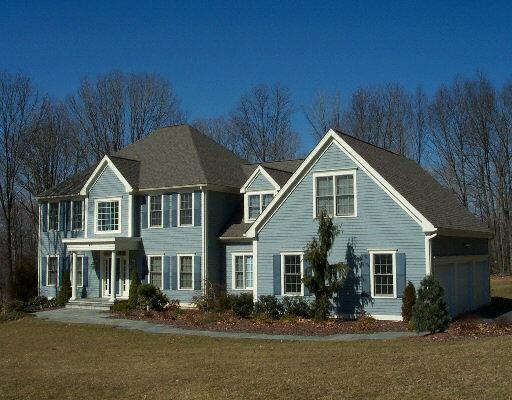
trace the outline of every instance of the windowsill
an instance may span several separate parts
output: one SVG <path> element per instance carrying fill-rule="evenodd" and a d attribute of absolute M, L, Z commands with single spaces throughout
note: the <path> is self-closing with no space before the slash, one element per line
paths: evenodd
<path fill-rule="evenodd" d="M 192 291 L 196 289 L 191 288 L 179 288 L 176 290 L 181 291 Z"/>
<path fill-rule="evenodd" d="M 101 234 L 99 235 L 108 234 L 115 234 L 122 233 L 122 231 L 121 230 L 118 230 L 114 231 L 94 231 L 94 234 Z"/>
<path fill-rule="evenodd" d="M 373 295 L 372 298 L 377 299 L 397 299 L 397 297 L 393 295 Z"/>
<path fill-rule="evenodd" d="M 252 287 L 248 287 L 244 288 L 232 288 L 232 290 L 239 291 L 243 291 L 254 290 L 254 288 Z"/>
<path fill-rule="evenodd" d="M 185 224 L 187 225 L 182 224 L 178 224 L 177 227 L 185 227 L 183 228 L 190 227 L 194 227 L 194 224 Z"/>
<path fill-rule="evenodd" d="M 162 226 L 149 226 L 148 229 L 161 229 L 164 227 Z"/>
<path fill-rule="evenodd" d="M 291 297 L 304 296 L 304 294 L 300 292 L 296 293 L 282 293 L 282 297 L 283 296 Z"/>

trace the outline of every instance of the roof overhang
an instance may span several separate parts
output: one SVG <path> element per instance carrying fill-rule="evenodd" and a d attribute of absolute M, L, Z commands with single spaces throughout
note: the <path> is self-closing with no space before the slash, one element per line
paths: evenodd
<path fill-rule="evenodd" d="M 112 251 L 119 251 L 136 250 L 140 247 L 141 237 L 110 237 L 108 238 L 68 238 L 62 239 L 62 242 L 67 245 L 67 251 L 95 251 L 99 250 Z"/>
<path fill-rule="evenodd" d="M 93 172 L 80 191 L 80 195 L 87 195 L 88 190 L 92 187 L 106 167 L 110 167 L 119 180 L 121 181 L 125 188 L 126 192 L 132 192 L 133 188 L 108 156 L 105 155 Z"/>
<path fill-rule="evenodd" d="M 432 223 L 428 220 L 388 182 L 363 158 L 345 141 L 337 134 L 334 130 L 330 129 L 299 167 L 271 202 L 246 233 L 245 237 L 255 237 L 256 235 L 279 208 L 294 189 L 312 168 L 321 155 L 334 143 L 343 152 L 380 187 L 415 221 L 419 224 L 424 232 L 436 232 L 437 230 Z"/>
<path fill-rule="evenodd" d="M 480 238 L 486 238 L 488 239 L 493 237 L 492 232 L 488 231 L 475 231 L 455 229 L 438 228 L 436 233 L 441 236 L 463 237 Z"/>
<path fill-rule="evenodd" d="M 248 187 L 249 187 L 259 174 L 262 174 L 272 185 L 276 191 L 278 191 L 282 188 L 280 186 L 271 176 L 264 168 L 263 166 L 259 165 L 254 171 L 244 184 L 240 190 L 240 193 L 244 193 L 246 192 Z"/>

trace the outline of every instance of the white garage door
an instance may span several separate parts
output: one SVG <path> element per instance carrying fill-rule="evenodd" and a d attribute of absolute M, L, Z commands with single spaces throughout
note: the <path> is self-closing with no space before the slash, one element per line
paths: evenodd
<path fill-rule="evenodd" d="M 462 257 L 442 257 L 433 259 L 433 273 L 443 286 L 445 290 L 445 298 L 448 305 L 450 313 L 453 317 L 478 308 L 486 304 L 490 301 L 489 272 L 488 256 L 464 256 Z"/>

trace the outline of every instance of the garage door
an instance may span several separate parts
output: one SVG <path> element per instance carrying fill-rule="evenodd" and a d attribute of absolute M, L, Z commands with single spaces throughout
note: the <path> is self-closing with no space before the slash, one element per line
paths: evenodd
<path fill-rule="evenodd" d="M 448 305 L 450 313 L 453 317 L 478 308 L 486 304 L 490 301 L 489 272 L 488 256 L 466 256 L 464 257 L 447 257 L 435 258 L 433 262 L 433 274 L 440 282 L 445 290 L 445 299 Z"/>

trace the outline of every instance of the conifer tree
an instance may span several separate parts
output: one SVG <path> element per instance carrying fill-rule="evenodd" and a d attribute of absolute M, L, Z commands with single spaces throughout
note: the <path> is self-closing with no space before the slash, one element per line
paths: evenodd
<path fill-rule="evenodd" d="M 63 276 L 62 284 L 57 296 L 56 300 L 56 304 L 59 306 L 64 306 L 69 300 L 71 298 L 72 292 L 70 277 L 70 275 L 69 271 L 66 271 Z"/>
<path fill-rule="evenodd" d="M 444 298 L 444 289 L 436 279 L 431 275 L 427 275 L 422 281 L 418 293 L 417 300 L 412 310 L 412 314 L 411 323 L 414 329 L 419 332 L 428 332 L 433 333 L 445 331 L 449 327 L 450 318 Z"/>
<path fill-rule="evenodd" d="M 131 279 L 129 291 L 128 308 L 130 309 L 134 309 L 138 308 L 138 291 L 140 284 L 138 273 L 136 268 L 132 271 L 131 275 Z"/>
<path fill-rule="evenodd" d="M 416 301 L 416 291 L 414 285 L 409 281 L 404 291 L 402 302 L 402 315 L 403 321 L 407 323 L 411 320 L 412 314 L 412 309 Z"/>

